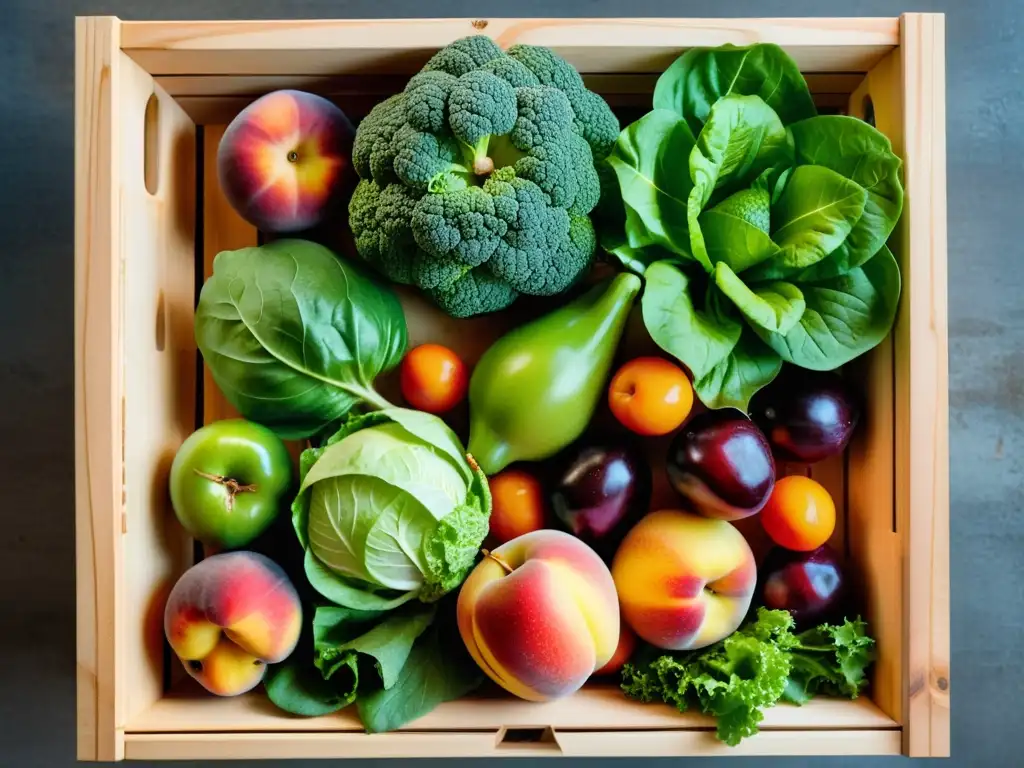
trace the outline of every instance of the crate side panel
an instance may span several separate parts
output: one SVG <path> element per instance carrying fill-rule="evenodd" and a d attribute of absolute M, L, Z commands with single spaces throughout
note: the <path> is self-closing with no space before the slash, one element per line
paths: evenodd
<path fill-rule="evenodd" d="M 898 19 L 672 19 L 506 19 L 484 20 L 457 19 L 198 22 L 126 22 L 124 49 L 151 73 L 156 75 L 217 74 L 248 75 L 337 75 L 357 73 L 408 74 L 417 70 L 434 51 L 459 37 L 486 33 L 505 47 L 518 43 L 550 46 L 582 72 L 662 72 L 682 50 L 696 45 L 745 44 L 760 41 L 777 43 L 786 48 L 803 70 L 818 72 L 866 72 L 898 43 Z"/>
<path fill-rule="evenodd" d="M 119 667 L 116 629 L 121 572 L 120 527 L 123 461 L 122 424 L 121 280 L 118 182 L 120 157 L 116 151 L 120 128 L 118 118 L 120 59 L 119 21 L 111 17 L 76 19 L 75 128 L 75 393 L 77 717 L 77 758 L 84 760 L 116 760 L 122 756 L 123 740 L 117 731 Z"/>
<path fill-rule="evenodd" d="M 895 337 L 897 485 L 896 490 L 897 525 L 903 537 L 905 613 L 904 629 L 906 709 L 904 750 L 911 756 L 948 756 L 950 750 L 949 595 L 948 394 L 946 203 L 944 18 L 941 14 L 908 14 L 902 19 L 902 83 L 904 95 L 904 155 L 906 162 L 906 220 L 901 237 L 904 294 Z"/>
<path fill-rule="evenodd" d="M 163 608 L 173 584 L 189 563 L 190 541 L 179 525 L 171 507 L 168 490 L 169 471 L 176 451 L 195 426 L 195 346 L 193 333 L 195 254 L 195 126 L 181 108 L 134 62 L 124 56 L 121 66 L 121 213 L 121 237 L 124 263 L 125 509 L 120 531 L 124 558 L 124 616 L 117 627 L 123 645 L 125 720 L 152 705 L 164 692 Z"/>
<path fill-rule="evenodd" d="M 862 420 L 848 451 L 847 463 L 846 546 L 849 553 L 857 590 L 872 634 L 877 642 L 877 655 L 872 678 L 871 696 L 884 712 L 899 723 L 903 715 L 902 688 L 903 601 L 900 539 L 895 526 L 894 495 L 895 471 L 893 333 L 880 344 L 848 366 L 850 377 L 860 385 L 865 408 Z M 872 109 L 876 127 L 892 141 L 894 153 L 902 156 L 902 99 L 899 80 L 900 54 L 899 49 L 885 58 L 869 73 L 860 87 L 850 98 L 849 114 L 864 119 Z M 889 245 L 898 250 L 898 226 Z"/>

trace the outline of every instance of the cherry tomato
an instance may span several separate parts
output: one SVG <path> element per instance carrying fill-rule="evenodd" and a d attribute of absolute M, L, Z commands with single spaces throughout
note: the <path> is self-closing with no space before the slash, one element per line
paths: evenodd
<path fill-rule="evenodd" d="M 542 485 L 538 479 L 530 473 L 516 469 L 508 469 L 490 478 L 489 485 L 492 498 L 492 510 L 490 518 L 490 533 L 495 544 L 502 544 L 530 532 L 544 528 L 546 523 L 546 510 Z"/>
<path fill-rule="evenodd" d="M 773 541 L 784 548 L 796 551 L 811 551 L 826 543 L 834 531 L 836 520 L 835 505 L 827 490 L 817 482 L 805 476 L 796 475 L 784 477 L 778 480 L 766 505 L 760 514 L 762 525 Z"/>
<path fill-rule="evenodd" d="M 409 405 L 416 409 L 436 414 L 444 413 L 455 407 L 465 396 L 468 384 L 467 368 L 462 361 L 452 350 L 438 344 L 423 344 L 409 351 L 402 362 L 400 376 L 402 394 Z"/>
<path fill-rule="evenodd" d="M 689 379 L 681 369 L 667 360 L 655 357 L 640 357 L 625 363 L 614 376 L 609 387 L 609 405 L 613 413 L 622 424 L 635 433 L 647 436 L 667 434 L 681 425 L 692 409 L 694 393 Z"/>

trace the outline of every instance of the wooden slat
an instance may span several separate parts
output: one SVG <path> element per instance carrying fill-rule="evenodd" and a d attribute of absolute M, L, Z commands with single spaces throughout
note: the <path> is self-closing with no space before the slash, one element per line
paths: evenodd
<path fill-rule="evenodd" d="M 124 280 L 124 454 L 125 512 L 121 527 L 124 569 L 123 590 L 116 617 L 123 677 L 118 725 L 154 703 L 163 693 L 163 607 L 174 582 L 190 563 L 191 543 L 176 519 L 168 497 L 169 469 L 176 451 L 195 427 L 196 397 L 196 351 L 193 329 L 195 261 L 196 128 L 182 110 L 137 64 L 121 54 L 120 133 L 121 175 L 119 189 L 121 204 L 120 238 Z M 146 167 L 152 169 L 147 186 Z"/>
<path fill-rule="evenodd" d="M 809 19 L 603 19 L 468 19 L 192 22 L 124 22 L 123 48 L 152 74 L 337 75 L 357 73 L 408 74 L 417 70 L 434 51 L 457 38 L 478 33 L 490 35 L 503 46 L 524 43 L 551 47 L 582 72 L 662 72 L 683 48 L 772 41 L 786 48 L 803 70 L 818 72 L 866 72 L 898 43 L 898 20 L 893 18 Z"/>
<path fill-rule="evenodd" d="M 855 587 L 877 645 L 877 656 L 872 679 L 872 697 L 884 712 L 899 723 L 903 718 L 902 681 L 902 660 L 904 608 L 900 538 L 894 526 L 894 481 L 895 473 L 894 436 L 893 340 L 891 334 L 880 345 L 849 365 L 847 373 L 859 384 L 864 400 L 865 409 L 862 420 L 848 451 L 847 470 L 846 545 L 855 579 Z M 902 103 L 899 89 L 900 53 L 898 48 L 870 72 L 862 85 L 850 98 L 849 114 L 862 118 L 868 97 L 873 104 L 876 127 L 892 140 L 894 152 L 902 156 Z M 898 250 L 899 224 L 890 244 Z"/>
<path fill-rule="evenodd" d="M 627 732 L 613 730 L 600 732 L 577 731 L 557 732 L 553 744 L 500 744 L 491 732 L 446 734 L 415 733 L 357 734 L 258 734 L 236 733 L 184 734 L 131 734 L 126 737 L 126 755 L 129 759 L 150 760 L 369 758 L 542 757 L 557 755 L 580 757 L 639 756 L 718 756 L 859 755 L 870 756 L 899 754 L 900 736 L 898 731 L 875 730 L 859 731 L 763 731 L 733 747 L 718 741 L 710 731 L 671 731 Z"/>
<path fill-rule="evenodd" d="M 903 275 L 904 293 L 896 333 L 896 494 L 897 526 L 903 535 L 905 563 L 905 682 L 907 693 L 904 750 L 911 756 L 948 756 L 950 751 L 949 666 L 949 588 L 948 399 L 945 104 L 944 17 L 939 14 L 908 14 L 902 18 L 901 34 L 906 192 Z"/>
<path fill-rule="evenodd" d="M 408 75 L 390 75 L 307 76 L 301 75 L 177 75 L 157 77 L 156 81 L 166 92 L 176 97 L 257 96 L 282 88 L 295 88 L 331 97 L 350 96 L 386 97 L 403 89 L 408 81 Z M 606 96 L 640 94 L 650 98 L 659 74 L 614 74 L 592 73 L 583 75 L 584 82 L 589 89 Z M 863 74 L 837 74 L 803 73 L 812 94 L 851 94 L 863 80 Z"/>
<path fill-rule="evenodd" d="M 208 125 L 203 130 L 203 269 L 204 279 L 212 275 L 214 259 L 219 252 L 258 245 L 258 230 L 242 218 L 227 201 L 219 184 L 217 172 L 217 149 L 226 125 Z M 207 424 L 221 419 L 237 418 L 239 414 L 220 392 L 207 366 L 203 364 L 203 423 Z"/>
<path fill-rule="evenodd" d="M 571 697 L 546 703 L 526 702 L 503 695 L 487 698 L 469 698 L 447 703 L 403 727 L 402 731 L 442 731 L 453 732 L 507 728 L 606 729 L 610 730 L 712 728 L 715 721 L 696 712 L 680 713 L 669 706 L 657 704 L 644 705 L 628 700 L 618 688 L 611 686 L 588 686 Z M 210 698 L 192 684 L 158 702 L 131 722 L 128 731 L 135 733 L 228 731 L 283 732 L 362 731 L 362 726 L 355 711 L 350 709 L 326 717 L 298 718 L 286 716 L 259 692 L 232 698 Z M 765 711 L 762 728 L 837 729 L 893 729 L 897 725 L 865 696 L 855 700 L 819 697 L 802 707 L 779 705 Z"/>
<path fill-rule="evenodd" d="M 120 25 L 115 18 L 95 17 L 76 20 L 75 123 L 75 399 L 77 663 L 77 756 L 85 760 L 115 760 L 122 757 L 123 741 L 117 730 L 120 672 L 117 625 L 122 569 L 120 541 L 121 530 L 123 451 L 121 300 L 120 204 L 118 186 L 120 170 L 119 139 Z"/>

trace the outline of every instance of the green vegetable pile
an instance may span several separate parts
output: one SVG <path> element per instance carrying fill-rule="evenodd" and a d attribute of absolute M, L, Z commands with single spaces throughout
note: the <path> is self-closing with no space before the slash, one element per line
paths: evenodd
<path fill-rule="evenodd" d="M 644 321 L 655 342 L 690 368 L 698 396 L 708 407 L 746 407 L 751 396 L 777 376 L 783 362 L 814 370 L 833 370 L 880 343 L 894 322 L 900 290 L 899 266 L 885 244 L 902 211 L 901 163 L 886 137 L 867 123 L 849 116 L 817 115 L 807 85 L 794 62 L 776 45 L 689 50 L 657 80 L 652 111 L 623 130 L 605 164 L 600 244 L 628 267 L 645 274 L 647 284 L 642 303 Z"/>
<path fill-rule="evenodd" d="M 732 746 L 757 733 L 765 709 L 781 701 L 801 705 L 817 693 L 856 698 L 867 684 L 865 671 L 874 658 L 874 642 L 867 634 L 863 620 L 847 620 L 841 625 L 823 624 L 795 635 L 789 612 L 759 608 L 757 617 L 723 640 L 699 650 L 671 654 L 648 645 L 637 652 L 622 671 L 622 688 L 628 696 L 644 702 L 663 701 L 685 712 L 692 706 L 717 718 L 717 734 L 721 740 Z"/>
<path fill-rule="evenodd" d="M 548 296 L 566 291 L 590 266 L 597 242 L 589 215 L 599 201 L 600 187 L 594 160 L 606 157 L 619 132 L 619 123 L 603 99 L 586 89 L 575 68 L 546 48 L 518 44 L 503 52 L 488 36 L 459 39 L 433 56 L 402 92 L 377 105 L 358 126 L 352 160 L 361 179 L 349 204 L 349 220 L 359 254 L 391 280 L 424 289 L 451 317 L 465 317 L 506 308 L 521 294 Z"/>

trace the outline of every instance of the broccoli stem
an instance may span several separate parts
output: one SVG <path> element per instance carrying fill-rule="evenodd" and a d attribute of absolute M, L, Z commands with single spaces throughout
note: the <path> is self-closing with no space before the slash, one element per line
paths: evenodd
<path fill-rule="evenodd" d="M 488 155 L 488 151 L 491 135 L 485 135 L 473 145 L 462 142 L 463 152 L 465 156 L 465 165 L 472 169 L 473 173 L 479 176 L 488 176 L 495 168 L 494 162 Z"/>

